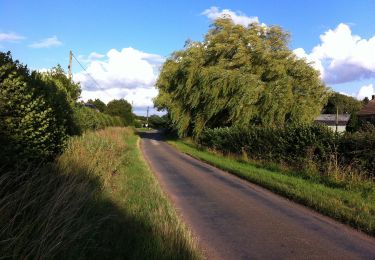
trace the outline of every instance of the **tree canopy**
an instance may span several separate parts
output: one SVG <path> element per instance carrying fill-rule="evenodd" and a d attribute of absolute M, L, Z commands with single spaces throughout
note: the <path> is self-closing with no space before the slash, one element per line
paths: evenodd
<path fill-rule="evenodd" d="M 59 90 L 60 91 L 64 92 L 66 96 L 68 101 L 72 103 L 75 103 L 78 99 L 80 97 L 81 91 L 80 85 L 75 83 L 68 78 L 67 75 L 61 66 L 59 64 L 55 67 L 54 67 L 46 72 L 42 73 L 43 77 L 44 80 L 53 82 Z"/>
<path fill-rule="evenodd" d="M 363 102 L 360 101 L 352 97 L 348 96 L 335 92 L 328 98 L 328 101 L 326 105 L 325 105 L 323 109 L 323 113 L 330 114 L 335 114 L 338 110 L 338 113 L 342 114 L 347 113 L 351 114 L 359 111 L 363 106 Z"/>
<path fill-rule="evenodd" d="M 105 112 L 107 107 L 105 103 L 99 99 L 95 99 L 95 100 L 90 99 L 89 98 L 88 103 L 92 104 L 101 112 Z"/>
<path fill-rule="evenodd" d="M 123 99 L 119 99 L 121 100 L 114 100 L 110 101 L 107 105 L 106 113 L 112 116 L 117 116 L 121 118 L 125 124 L 125 125 L 129 125 L 133 124 L 134 120 L 134 115 L 132 112 L 132 107 L 130 103 Z"/>
<path fill-rule="evenodd" d="M 157 115 L 151 115 L 149 118 L 149 125 L 150 127 L 158 129 L 159 128 L 167 128 L 168 126 L 169 121 L 168 120 L 168 116 L 166 115 L 161 116 Z"/>
<path fill-rule="evenodd" d="M 319 77 L 319 72 L 312 68 L 306 60 L 297 58 L 288 47 L 289 34 L 276 26 L 267 27 L 254 23 L 246 27 L 234 24 L 231 19 L 222 18 L 215 21 L 206 35 L 203 42 L 187 42 L 184 49 L 173 53 L 163 66 L 156 84 L 160 94 L 154 100 L 156 108 L 167 110 L 180 135 L 192 134 L 198 136 L 205 127 L 213 127 L 237 125 L 242 126 L 252 125 L 277 126 L 289 123 L 310 122 L 319 114 L 328 97 L 328 90 Z"/>

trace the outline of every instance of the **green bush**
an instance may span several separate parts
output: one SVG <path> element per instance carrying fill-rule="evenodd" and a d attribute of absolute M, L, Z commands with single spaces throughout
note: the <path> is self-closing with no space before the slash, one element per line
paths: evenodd
<path fill-rule="evenodd" d="M 340 162 L 345 165 L 352 166 L 356 167 L 359 171 L 365 173 L 370 174 L 372 178 L 375 176 L 375 127 L 371 126 L 367 131 L 361 131 L 353 133 L 347 133 L 340 139 L 339 148 Z"/>
<path fill-rule="evenodd" d="M 123 122 L 123 124 L 127 126 L 132 125 L 134 125 L 134 120 L 135 116 L 132 112 L 132 107 L 130 103 L 123 99 L 118 99 L 120 100 L 113 100 L 108 103 L 105 112 L 106 113 L 112 116 L 115 116 L 120 117 Z"/>
<path fill-rule="evenodd" d="M 102 129 L 109 126 L 124 126 L 123 121 L 118 117 L 114 117 L 97 111 L 91 108 L 83 106 L 82 104 L 77 104 L 74 109 L 74 117 L 75 123 L 78 127 L 79 133 L 89 130 L 95 130 Z"/>
<path fill-rule="evenodd" d="M 159 116 L 157 115 L 151 115 L 149 118 L 149 127 L 157 129 L 164 129 L 168 128 L 169 120 L 169 119 L 168 115 Z"/>
<path fill-rule="evenodd" d="M 0 144 L 1 148 L 0 155 L 2 159 L 2 163 L 6 165 L 11 165 L 23 160 L 32 161 L 49 160 L 62 151 L 66 139 L 69 133 L 73 131 L 73 122 L 70 117 L 72 110 L 65 93 L 52 81 L 45 80 L 42 74 L 36 72 L 30 73 L 27 67 L 12 59 L 10 52 L 6 53 L 0 52 Z"/>
<path fill-rule="evenodd" d="M 111 117 L 113 121 L 113 125 L 116 126 L 125 126 L 125 125 L 121 118 L 117 116 L 113 116 L 115 117 Z"/>

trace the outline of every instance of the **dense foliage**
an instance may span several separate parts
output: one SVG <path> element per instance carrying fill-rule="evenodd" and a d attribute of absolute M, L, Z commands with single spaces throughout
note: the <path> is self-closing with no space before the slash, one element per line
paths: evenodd
<path fill-rule="evenodd" d="M 375 128 L 373 124 L 368 124 L 366 128 L 365 125 L 361 130 L 353 133 L 347 133 L 340 138 L 339 153 L 341 162 L 345 165 L 356 167 L 359 171 L 371 173 L 374 178 L 375 176 L 375 137 Z"/>
<path fill-rule="evenodd" d="M 113 100 L 106 104 L 102 101 L 100 99 L 96 99 L 94 100 L 90 99 L 86 102 L 93 105 L 94 105 L 99 111 L 108 115 L 116 117 L 121 119 L 122 120 L 122 124 L 129 125 L 133 125 L 137 122 L 135 121 L 136 117 L 132 111 L 132 107 L 130 103 L 123 99 L 116 100 L 116 99 Z"/>
<path fill-rule="evenodd" d="M 327 89 L 319 78 L 319 73 L 315 70 L 304 60 L 298 59 L 288 47 L 288 41 L 289 35 L 279 27 L 275 26 L 267 27 L 254 23 L 247 26 L 235 25 L 231 19 L 217 19 L 206 35 L 203 42 L 188 42 L 184 50 L 175 52 L 164 64 L 156 85 L 159 93 L 155 100 L 156 107 L 167 110 L 180 135 L 192 134 L 198 137 L 205 127 L 234 126 L 249 126 L 254 125 L 271 126 L 284 125 L 289 123 L 310 122 L 319 114 L 328 97 Z"/>
<path fill-rule="evenodd" d="M 374 163 L 375 154 L 373 148 L 375 144 L 375 130 L 369 130 L 365 132 L 347 133 L 341 136 L 337 135 L 326 127 L 315 125 L 310 126 L 306 125 L 290 126 L 277 128 L 269 127 L 260 127 L 256 126 L 248 128 L 234 127 L 226 128 L 206 129 L 197 141 L 202 145 L 227 154 L 230 153 L 241 155 L 245 154 L 247 158 L 268 162 L 274 162 L 288 165 L 297 169 L 315 170 L 322 173 L 329 173 L 336 165 L 344 169 L 349 167 L 353 170 L 369 176 L 375 176 Z"/>
<path fill-rule="evenodd" d="M 151 115 L 149 118 L 149 127 L 157 129 L 161 129 L 161 128 L 165 129 L 169 127 L 169 120 L 168 115 L 159 116 L 157 115 Z"/>
<path fill-rule="evenodd" d="M 107 104 L 106 113 L 112 116 L 116 116 L 121 118 L 126 126 L 131 125 L 134 123 L 134 115 L 132 112 L 132 107 L 130 103 L 123 99 L 119 99 L 121 100 L 113 100 L 111 101 Z"/>
<path fill-rule="evenodd" d="M 334 144 L 335 136 L 333 132 L 324 127 L 315 125 L 314 126 L 302 125 L 300 126 L 288 126 L 283 128 L 263 127 L 256 126 L 249 128 L 243 128 L 237 127 L 209 129 L 205 130 L 199 140 L 202 145 L 207 146 L 226 153 L 235 153 L 240 154 L 245 152 L 251 159 L 270 161 L 280 163 L 286 163 L 298 167 L 304 165 L 308 160 L 312 160 L 323 165 L 330 161 L 330 156 L 334 150 Z"/>
<path fill-rule="evenodd" d="M 363 106 L 362 102 L 350 96 L 348 96 L 335 92 L 328 98 L 328 100 L 327 104 L 324 107 L 322 112 L 326 114 L 336 114 L 337 112 L 340 114 L 346 114 L 346 113 L 350 114 L 358 112 Z"/>
<path fill-rule="evenodd" d="M 6 53 L 0 52 L 0 148 L 1 165 L 14 165 L 18 162 L 25 160 L 29 162 L 49 161 L 64 148 L 68 136 L 78 134 L 88 129 L 96 129 L 111 125 L 123 125 L 122 121 L 107 115 L 103 115 L 88 108 L 83 108 L 76 104 L 81 92 L 79 85 L 71 81 L 59 65 L 48 72 L 40 73 L 35 71 L 31 72 L 17 60 L 13 60 L 10 52 Z"/>
<path fill-rule="evenodd" d="M 61 150 L 68 135 L 74 132 L 71 103 L 69 102 L 72 97 L 73 92 L 73 88 L 77 89 L 75 85 L 71 83 L 68 85 L 59 85 L 58 74 L 51 73 L 44 75 L 37 72 L 30 73 L 27 67 L 12 59 L 10 53 L 0 53 L 0 136 L 1 148 L 0 155 L 4 163 L 14 163 L 13 160 L 20 160 L 24 158 L 31 160 L 46 159 L 51 158 Z M 72 87 L 69 91 L 67 87 Z"/>
<path fill-rule="evenodd" d="M 92 100 L 90 99 L 86 102 L 92 104 L 101 112 L 106 112 L 107 105 L 102 101 L 99 99 Z"/>
<path fill-rule="evenodd" d="M 91 108 L 80 105 L 76 105 L 74 109 L 74 115 L 75 123 L 81 133 L 87 130 L 97 130 L 102 129 L 109 126 L 124 126 L 123 120 L 117 116 L 111 116 L 107 114 L 99 112 Z"/>

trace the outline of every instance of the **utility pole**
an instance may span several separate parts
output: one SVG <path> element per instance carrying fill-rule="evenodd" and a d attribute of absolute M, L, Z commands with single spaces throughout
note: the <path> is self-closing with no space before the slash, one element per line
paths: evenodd
<path fill-rule="evenodd" d="M 336 135 L 337 133 L 337 132 L 339 124 L 339 109 L 340 108 L 336 107 Z"/>
<path fill-rule="evenodd" d="M 149 122 L 148 124 L 149 120 L 149 107 L 147 107 L 147 122 L 146 125 L 148 129 L 149 127 Z"/>
<path fill-rule="evenodd" d="M 69 71 L 69 79 L 72 80 L 72 58 L 73 54 L 71 50 L 70 49 L 69 58 L 69 63 L 68 67 Z"/>
<path fill-rule="evenodd" d="M 335 158 L 335 171 L 336 173 L 334 174 L 337 174 L 338 170 L 338 154 L 337 150 L 338 144 L 338 108 L 336 105 L 336 126 L 335 139 L 335 143 L 334 147 L 335 151 L 335 155 L 334 160 Z"/>

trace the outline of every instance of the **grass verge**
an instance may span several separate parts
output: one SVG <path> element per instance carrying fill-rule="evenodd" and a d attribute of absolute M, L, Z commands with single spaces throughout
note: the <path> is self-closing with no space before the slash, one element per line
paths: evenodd
<path fill-rule="evenodd" d="M 253 183 L 257 184 L 270 190 L 311 208 L 323 214 L 334 218 L 353 227 L 363 231 L 373 236 L 375 235 L 375 187 L 373 183 L 363 183 L 360 185 L 335 185 L 331 182 L 326 183 L 317 178 L 306 178 L 306 176 L 299 176 L 294 173 L 288 173 L 260 168 L 249 163 L 243 162 L 207 151 L 196 148 L 193 144 L 179 140 L 167 141 L 182 152 L 236 175 Z"/>
<path fill-rule="evenodd" d="M 155 178 L 143 160 L 138 146 L 139 138 L 130 128 L 108 128 L 95 132 L 89 132 L 71 139 L 66 150 L 55 162 L 36 169 L 6 171 L 0 174 L 0 259 L 21 259 L 30 258 L 43 259 L 47 258 L 70 259 L 194 259 L 201 258 L 189 233 L 181 222 L 161 190 Z"/>

